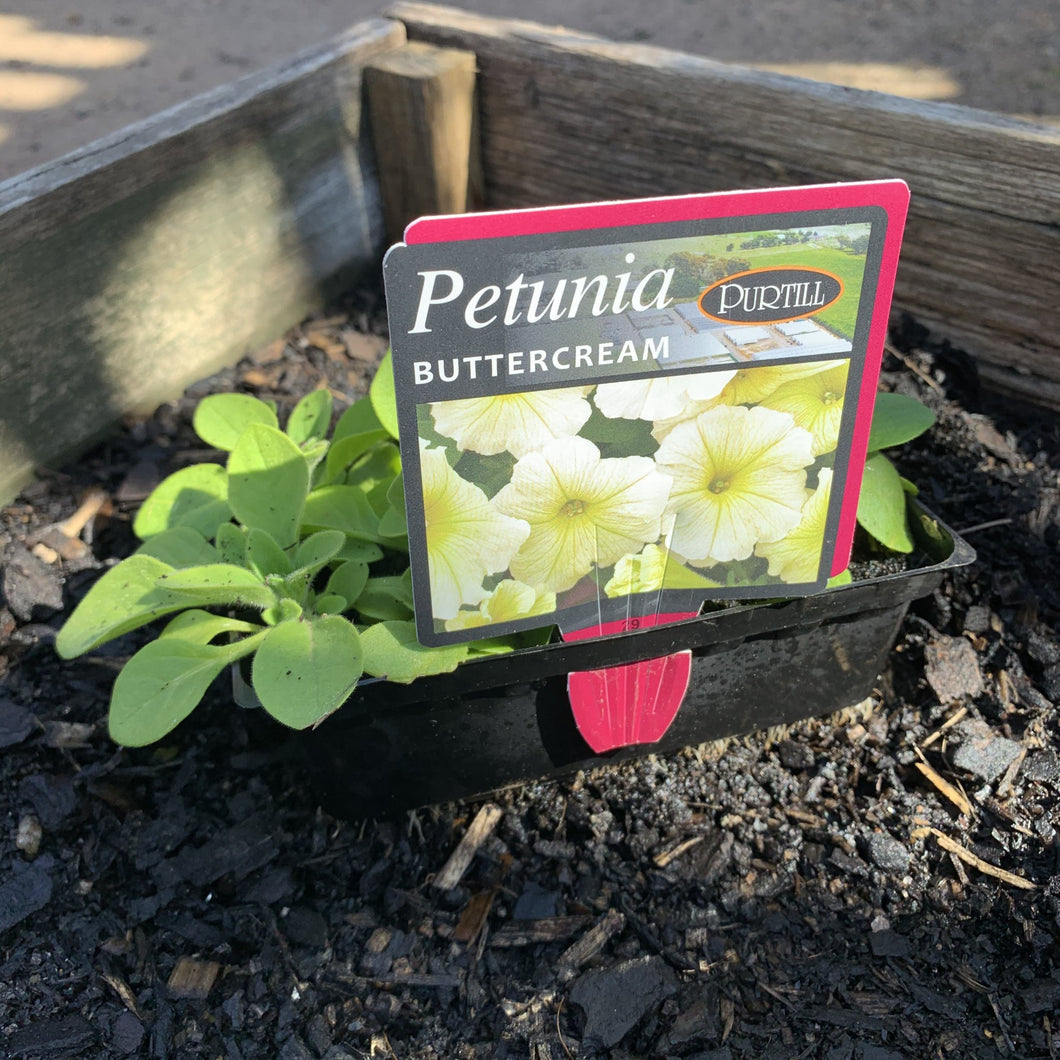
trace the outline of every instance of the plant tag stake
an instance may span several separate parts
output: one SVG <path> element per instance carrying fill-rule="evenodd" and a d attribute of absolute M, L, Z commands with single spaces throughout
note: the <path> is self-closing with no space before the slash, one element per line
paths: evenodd
<path fill-rule="evenodd" d="M 901 180 L 592 204 L 419 219 L 384 262 L 418 635 L 425 645 L 442 645 L 558 624 L 569 641 L 693 618 L 705 600 L 765 599 L 816 593 L 847 566 L 908 192 Z M 672 721 L 687 687 L 691 659 L 682 654 L 570 675 L 568 687 L 579 730 L 595 751 L 658 740 Z"/>

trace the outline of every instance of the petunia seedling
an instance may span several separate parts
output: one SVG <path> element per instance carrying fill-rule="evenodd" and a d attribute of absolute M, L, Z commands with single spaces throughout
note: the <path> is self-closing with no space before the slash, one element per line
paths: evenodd
<path fill-rule="evenodd" d="M 935 414 L 916 399 L 900 394 L 883 392 L 877 395 L 868 448 L 868 453 L 857 511 L 857 522 L 870 536 L 891 551 L 905 553 L 913 551 L 914 545 L 907 510 L 907 495 L 916 495 L 917 487 L 899 474 L 894 464 L 882 451 L 905 443 L 921 435 L 935 423 Z"/>
<path fill-rule="evenodd" d="M 208 396 L 195 408 L 193 427 L 205 443 L 228 454 L 224 463 L 199 464 L 174 472 L 146 499 L 133 524 L 142 542 L 136 552 L 106 572 L 90 589 L 57 635 L 57 651 L 69 659 L 163 618 L 169 621 L 128 660 L 114 684 L 109 713 L 110 734 L 118 743 L 138 747 L 162 738 L 192 712 L 216 677 L 230 666 L 250 660 L 252 687 L 264 710 L 286 725 L 299 729 L 317 724 L 346 700 L 364 673 L 402 682 L 451 669 L 481 649 L 474 643 L 440 649 L 422 648 L 411 634 L 412 602 L 390 362 L 386 359 L 366 397 L 347 408 L 331 431 L 332 399 L 329 390 L 316 390 L 298 402 L 281 430 L 275 407 L 246 394 Z M 510 643 L 494 637 L 481 651 L 509 651 Z"/>

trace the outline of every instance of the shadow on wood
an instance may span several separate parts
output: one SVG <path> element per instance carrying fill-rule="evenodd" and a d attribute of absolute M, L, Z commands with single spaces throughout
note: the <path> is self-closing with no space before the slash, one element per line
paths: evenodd
<path fill-rule="evenodd" d="M 180 392 L 182 387 L 281 333 L 328 296 L 350 285 L 364 269 L 377 266 L 384 238 L 374 157 L 362 129 L 361 82 L 365 60 L 403 43 L 403 29 L 396 23 L 379 20 L 362 24 L 327 46 L 218 90 L 0 186 L 0 305 L 5 324 L 0 340 L 0 499 L 7 501 L 37 466 L 51 466 L 131 411 L 149 408 Z"/>

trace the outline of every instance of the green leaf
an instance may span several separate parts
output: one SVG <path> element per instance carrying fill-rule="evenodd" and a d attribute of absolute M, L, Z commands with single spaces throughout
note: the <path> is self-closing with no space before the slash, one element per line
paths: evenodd
<path fill-rule="evenodd" d="M 199 402 L 193 416 L 193 426 L 199 437 L 209 445 L 227 451 L 233 450 L 244 430 L 252 424 L 259 423 L 277 427 L 278 423 L 275 411 L 267 404 L 249 395 L 231 393 L 206 396 Z"/>
<path fill-rule="evenodd" d="M 320 388 L 305 395 L 295 406 L 288 419 L 286 433 L 296 444 L 302 445 L 314 439 L 323 439 L 327 436 L 332 410 L 332 395 L 328 389 Z"/>
<path fill-rule="evenodd" d="M 366 563 L 371 563 L 382 559 L 384 554 L 382 548 L 377 544 L 370 542 L 347 537 L 345 544 L 335 558 L 342 561 L 354 561 Z"/>
<path fill-rule="evenodd" d="M 361 593 L 354 599 L 354 607 L 363 616 L 376 620 L 404 620 L 412 616 L 414 609 L 410 572 L 406 571 L 403 575 L 370 578 Z"/>
<path fill-rule="evenodd" d="M 371 583 L 392 594 L 394 598 L 405 604 L 410 608 L 414 608 L 414 598 L 412 584 L 411 569 L 406 569 L 402 574 L 372 578 Z"/>
<path fill-rule="evenodd" d="M 257 528 L 251 528 L 247 535 L 246 563 L 262 582 L 269 575 L 286 576 L 292 572 L 293 567 L 290 559 L 268 532 Z"/>
<path fill-rule="evenodd" d="M 396 476 L 401 474 L 400 452 L 396 444 L 389 442 L 376 447 L 350 470 L 346 479 L 347 484 L 356 486 L 368 495 L 369 501 L 376 512 L 381 515 L 387 506 L 386 495 Z"/>
<path fill-rule="evenodd" d="M 340 417 L 332 434 L 332 445 L 350 435 L 362 434 L 375 431 L 385 430 L 374 410 L 370 398 L 364 397 L 351 404 Z"/>
<path fill-rule="evenodd" d="M 247 526 L 267 531 L 281 548 L 289 547 L 296 541 L 309 481 L 310 471 L 298 446 L 276 428 L 259 423 L 250 425 L 242 434 L 228 461 L 229 503 L 238 520 Z"/>
<path fill-rule="evenodd" d="M 934 412 L 915 399 L 901 394 L 882 392 L 877 394 L 869 441 L 870 453 L 902 444 L 920 435 L 933 425 L 936 418 Z"/>
<path fill-rule="evenodd" d="M 333 485 L 319 488 L 311 492 L 306 500 L 303 513 L 303 526 L 318 529 L 334 529 L 357 538 L 377 542 L 381 539 L 378 530 L 379 519 L 363 492 L 357 486 Z"/>
<path fill-rule="evenodd" d="M 195 605 L 196 597 L 160 587 L 160 578 L 174 569 L 152 556 L 134 554 L 106 572 L 92 587 L 73 612 L 57 635 L 55 647 L 62 658 L 73 658 L 105 642 L 144 625 L 161 616 Z"/>
<path fill-rule="evenodd" d="M 294 566 L 297 571 L 313 575 L 339 554 L 347 538 L 340 530 L 321 530 L 307 537 L 299 546 L 294 558 Z"/>
<path fill-rule="evenodd" d="M 228 564 L 218 563 L 171 571 L 158 577 L 159 586 L 181 594 L 186 598 L 192 598 L 202 604 L 224 604 L 236 606 L 267 607 L 277 602 L 277 596 L 259 577 L 248 569 Z"/>
<path fill-rule="evenodd" d="M 136 550 L 136 554 L 151 556 L 174 568 L 179 568 L 221 561 L 221 555 L 198 530 L 186 526 L 182 526 L 166 530 L 150 538 Z"/>
<path fill-rule="evenodd" d="M 275 605 L 265 609 L 262 613 L 262 619 L 268 626 L 275 626 L 282 622 L 296 620 L 302 616 L 303 609 L 300 603 L 286 596 Z"/>
<path fill-rule="evenodd" d="M 218 464 L 204 463 L 182 469 L 164 479 L 146 499 L 135 517 L 133 528 L 138 538 L 145 539 L 177 526 L 188 526 L 206 536 L 214 533 L 219 523 L 231 517 L 231 510 L 227 501 L 228 479 L 225 469 Z"/>
<path fill-rule="evenodd" d="M 916 484 L 902 476 L 900 476 L 900 481 L 903 489 L 907 495 L 914 497 L 918 496 L 920 491 Z"/>
<path fill-rule="evenodd" d="M 353 605 L 360 618 L 373 621 L 404 621 L 413 617 L 413 609 L 396 599 L 388 591 L 368 585 L 356 600 Z"/>
<path fill-rule="evenodd" d="M 379 527 L 380 535 L 397 538 L 407 536 L 407 518 L 403 480 L 402 475 L 397 475 L 386 492 L 387 506 L 381 517 Z"/>
<path fill-rule="evenodd" d="M 346 598 L 338 594 L 322 594 L 313 601 L 313 610 L 318 614 L 338 614 L 345 610 L 348 605 Z"/>
<path fill-rule="evenodd" d="M 852 576 L 849 569 L 845 569 L 838 574 L 831 577 L 827 580 L 827 587 L 832 588 L 838 587 L 852 583 Z"/>
<path fill-rule="evenodd" d="M 498 637 L 467 642 L 468 657 L 472 658 L 510 653 L 514 647 L 514 637 Z"/>
<path fill-rule="evenodd" d="M 325 590 L 326 594 L 339 594 L 348 602 L 355 601 L 364 589 L 368 579 L 368 564 L 360 561 L 345 561 L 330 576 Z"/>
<path fill-rule="evenodd" d="M 388 506 L 396 511 L 400 515 L 403 520 L 407 518 L 407 512 L 404 488 L 404 481 L 402 475 L 397 475 L 389 487 L 387 494 L 387 498 Z"/>
<path fill-rule="evenodd" d="M 222 633 L 246 633 L 250 634 L 261 632 L 261 626 L 226 616 L 219 616 L 206 611 L 195 609 L 183 613 L 170 621 L 158 638 L 179 638 L 195 644 L 206 645 Z"/>
<path fill-rule="evenodd" d="M 905 492 L 902 487 L 900 476 L 891 461 L 881 453 L 875 453 L 866 463 L 857 512 L 857 521 L 872 537 L 892 551 L 906 553 L 911 552 L 913 548 L 906 512 Z"/>
<path fill-rule="evenodd" d="M 313 479 L 319 478 L 318 466 L 328 453 L 330 443 L 325 439 L 307 441 L 302 449 L 303 456 Z"/>
<path fill-rule="evenodd" d="M 422 645 L 417 641 L 413 622 L 387 621 L 370 627 L 361 634 L 365 672 L 377 677 L 400 683 L 409 683 L 418 677 L 453 671 L 467 657 L 468 651 L 466 644 L 429 648 Z"/>
<path fill-rule="evenodd" d="M 301 729 L 314 725 L 339 707 L 348 697 L 362 674 L 362 653 L 359 634 L 350 622 L 338 615 L 327 615 L 312 619 L 281 623 L 267 632 L 255 656 L 252 674 L 253 687 L 263 706 L 273 717 L 292 728 Z"/>
<path fill-rule="evenodd" d="M 384 429 L 378 429 L 348 435 L 337 441 L 333 441 L 327 456 L 326 477 L 329 483 L 340 479 L 356 461 L 375 445 L 390 437 Z"/>
<path fill-rule="evenodd" d="M 398 419 L 392 361 L 392 352 L 388 350 L 381 362 L 369 389 L 369 396 L 372 407 L 381 424 L 395 439 L 399 437 Z"/>
<path fill-rule="evenodd" d="M 115 681 L 109 712 L 109 729 L 112 740 L 121 745 L 135 747 L 144 746 L 164 737 L 193 711 L 212 682 L 229 663 L 253 650 L 254 638 L 229 646 L 214 646 L 199 644 L 179 636 L 161 638 L 146 645 L 127 662 Z"/>
<path fill-rule="evenodd" d="M 220 556 L 221 561 L 239 566 L 245 565 L 247 548 L 247 531 L 231 522 L 225 522 L 218 527 L 215 537 L 215 544 Z"/>
<path fill-rule="evenodd" d="M 404 515 L 392 507 L 387 509 L 380 520 L 379 526 L 380 536 L 399 539 L 407 536 L 407 522 Z"/>

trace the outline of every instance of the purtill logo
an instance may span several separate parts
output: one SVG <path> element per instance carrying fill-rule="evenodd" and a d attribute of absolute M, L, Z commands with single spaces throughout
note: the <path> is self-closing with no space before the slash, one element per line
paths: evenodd
<path fill-rule="evenodd" d="M 772 324 L 816 315 L 832 304 L 843 294 L 843 282 L 832 273 L 808 267 L 757 268 L 729 276 L 705 289 L 698 300 L 700 310 L 708 317 L 724 323 Z"/>

